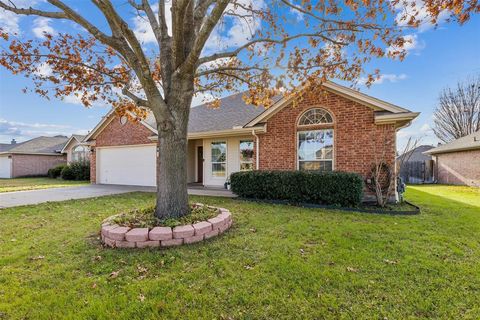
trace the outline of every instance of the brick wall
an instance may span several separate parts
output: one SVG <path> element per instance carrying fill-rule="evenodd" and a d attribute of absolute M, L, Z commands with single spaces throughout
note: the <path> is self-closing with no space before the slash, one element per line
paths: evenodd
<path fill-rule="evenodd" d="M 13 178 L 25 176 L 36 176 L 47 175 L 48 170 L 53 167 L 59 164 L 66 163 L 66 155 L 35 155 L 13 154 L 12 157 L 13 168 L 12 169 L 12 176 Z"/>
<path fill-rule="evenodd" d="M 259 135 L 260 139 L 260 169 L 271 170 L 275 169 L 284 170 L 297 170 L 297 131 L 309 129 L 334 128 L 334 170 L 356 172 L 365 177 L 369 172 L 375 160 L 375 153 L 380 157 L 385 153 L 385 158 L 389 163 L 393 163 L 395 156 L 395 130 L 394 125 L 374 125 L 374 111 L 370 108 L 331 93 L 320 94 L 316 99 L 303 100 L 297 107 L 287 106 L 270 118 L 267 122 L 267 133 Z M 297 127 L 299 117 L 307 110 L 314 107 L 321 107 L 330 112 L 334 119 L 334 126 Z"/>
<path fill-rule="evenodd" d="M 469 151 L 462 151 L 437 155 L 436 160 L 436 176 L 438 183 L 445 184 L 464 185 L 480 187 L 480 150 L 473 150 Z"/>
<path fill-rule="evenodd" d="M 139 122 L 132 121 L 128 121 L 124 124 L 121 124 L 118 116 L 114 115 L 113 119 L 96 138 L 95 146 L 92 146 L 92 151 L 90 157 L 90 179 L 91 183 L 96 183 L 96 147 L 129 145 L 150 144 L 153 142 L 147 138 L 155 134 Z"/>

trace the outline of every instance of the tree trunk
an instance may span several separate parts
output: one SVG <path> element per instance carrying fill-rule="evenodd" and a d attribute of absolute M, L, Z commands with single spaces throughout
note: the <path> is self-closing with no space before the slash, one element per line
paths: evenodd
<path fill-rule="evenodd" d="M 156 116 L 157 121 L 158 139 L 157 147 L 158 151 L 157 162 L 157 190 L 156 209 L 155 216 L 161 219 L 181 217 L 189 213 L 189 209 L 187 189 L 187 148 L 188 142 L 187 137 L 189 113 L 193 95 L 193 78 L 191 79 L 181 79 L 175 82 L 167 98 L 168 109 L 170 110 L 168 115 L 160 115 Z"/>
<path fill-rule="evenodd" d="M 157 162 L 157 183 L 156 216 L 161 219 L 170 218 L 177 218 L 187 214 L 189 210 L 187 188 L 187 134 L 185 129 L 183 134 L 179 134 L 173 130 L 159 131 L 159 136 L 157 146 L 158 151 Z"/>

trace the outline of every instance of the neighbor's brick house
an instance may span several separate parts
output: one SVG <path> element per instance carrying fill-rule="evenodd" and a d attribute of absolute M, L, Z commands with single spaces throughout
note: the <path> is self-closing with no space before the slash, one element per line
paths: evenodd
<path fill-rule="evenodd" d="M 459 185 L 464 185 L 480 187 L 480 131 L 476 132 L 448 143 L 429 150 L 424 153 L 433 156 L 435 164 L 434 177 L 437 183 Z"/>
<path fill-rule="evenodd" d="M 315 169 L 357 172 L 366 178 L 377 156 L 392 164 L 395 160 L 397 130 L 409 124 L 418 114 L 327 81 L 323 86 L 324 92 L 313 99 L 305 99 L 293 108 L 291 99 L 278 97 L 269 108 L 258 108 L 244 103 L 241 93 L 222 99 L 220 108 L 212 109 L 205 105 L 192 108 L 190 117 L 188 139 L 188 179 L 190 183 L 200 183 L 206 186 L 222 186 L 231 173 L 242 170 L 282 170 Z M 91 163 L 91 173 L 92 183 L 110 183 L 144 185 L 155 185 L 156 165 L 155 161 L 157 133 L 152 116 L 137 122 L 130 122 L 110 111 L 84 140 L 92 146 Z"/>

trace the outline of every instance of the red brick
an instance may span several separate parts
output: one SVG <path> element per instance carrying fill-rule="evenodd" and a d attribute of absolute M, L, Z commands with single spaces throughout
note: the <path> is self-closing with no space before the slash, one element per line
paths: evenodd
<path fill-rule="evenodd" d="M 165 247 L 178 246 L 183 244 L 183 238 L 178 238 L 180 239 L 173 239 L 160 241 L 160 245 L 163 247 Z"/>
<path fill-rule="evenodd" d="M 151 240 L 147 241 L 142 241 L 136 242 L 136 246 L 139 248 L 155 247 L 159 247 L 160 245 L 160 241 L 156 241 Z"/>
<path fill-rule="evenodd" d="M 125 240 L 125 236 L 128 231 L 131 229 L 127 227 L 118 227 L 108 231 L 108 235 L 105 235 L 108 237 L 114 240 L 118 240 L 121 241 Z"/>
<path fill-rule="evenodd" d="M 67 159 L 66 155 L 34 155 L 16 154 L 12 154 L 12 178 L 20 177 L 25 176 L 46 175 L 49 169 L 54 167 L 60 164 L 67 164 Z"/>
<path fill-rule="evenodd" d="M 140 241 L 147 241 L 148 239 L 149 228 L 134 228 L 125 234 L 125 237 L 127 241 L 135 242 Z"/>
<path fill-rule="evenodd" d="M 183 226 L 178 226 L 173 229 L 173 237 L 176 239 L 189 237 L 193 236 L 195 232 L 193 227 L 191 226 L 193 225 L 185 225 Z"/>
<path fill-rule="evenodd" d="M 104 243 L 105 245 L 113 248 L 114 246 L 115 248 L 115 245 L 116 241 L 107 237 L 104 238 Z"/>
<path fill-rule="evenodd" d="M 184 238 L 184 244 L 190 244 L 199 242 L 203 240 L 204 238 L 204 234 L 199 234 L 201 235 L 196 235 L 189 237 Z"/>
<path fill-rule="evenodd" d="M 213 229 L 217 229 L 224 225 L 225 223 L 224 219 L 217 216 L 218 217 L 215 217 L 207 220 L 212 224 L 213 228 Z"/>
<path fill-rule="evenodd" d="M 169 227 L 156 227 L 149 231 L 149 239 L 152 240 L 167 240 L 172 239 L 173 235 L 172 229 Z"/>
<path fill-rule="evenodd" d="M 205 239 L 207 239 L 217 236 L 219 234 L 219 230 L 220 229 L 217 228 L 213 229 L 213 230 L 209 232 L 204 235 Z"/>
<path fill-rule="evenodd" d="M 436 175 L 435 176 L 439 183 L 445 184 L 466 185 L 476 187 L 480 187 L 480 150 L 471 150 L 467 151 L 460 151 L 449 153 L 434 155 Z"/>
<path fill-rule="evenodd" d="M 135 242 L 125 241 L 115 241 L 115 246 L 118 248 L 135 248 Z"/>
<path fill-rule="evenodd" d="M 195 230 L 195 235 L 202 235 L 212 230 L 212 224 L 208 222 L 204 221 L 200 222 L 192 225 Z"/>

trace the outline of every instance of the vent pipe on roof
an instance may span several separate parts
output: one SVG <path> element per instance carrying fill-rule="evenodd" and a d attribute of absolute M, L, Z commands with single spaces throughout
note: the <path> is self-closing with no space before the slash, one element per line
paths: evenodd
<path fill-rule="evenodd" d="M 15 139 L 12 139 L 11 142 L 12 145 L 17 143 Z"/>

